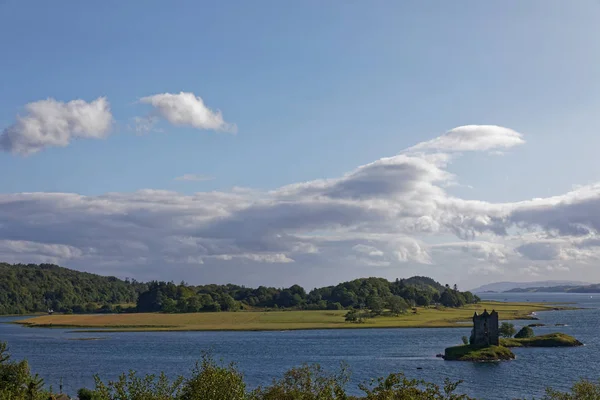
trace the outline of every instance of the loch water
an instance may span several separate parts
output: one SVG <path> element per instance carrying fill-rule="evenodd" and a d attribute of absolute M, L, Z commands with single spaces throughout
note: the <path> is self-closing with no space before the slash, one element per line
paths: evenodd
<path fill-rule="evenodd" d="M 541 322 L 549 326 L 535 328 L 536 335 L 558 331 L 573 335 L 586 345 L 578 348 L 545 348 L 514 349 L 517 359 L 509 362 L 487 363 L 450 362 L 435 357 L 446 347 L 459 344 L 463 335 L 469 335 L 471 328 L 367 329 L 320 330 L 269 332 L 116 332 L 86 333 L 65 329 L 28 328 L 13 324 L 0 323 L 0 341 L 7 341 L 14 359 L 27 359 L 33 371 L 43 377 L 46 383 L 57 389 L 62 378 L 65 392 L 74 395 L 79 387 L 93 387 L 93 375 L 98 374 L 105 380 L 132 369 L 142 374 L 164 372 L 171 376 L 188 373 L 204 351 L 211 351 L 215 358 L 228 362 L 235 361 L 250 387 L 269 383 L 289 368 L 306 363 L 317 363 L 334 372 L 344 361 L 353 373 L 348 392 L 359 395 L 358 383 L 394 372 L 404 372 L 409 378 L 418 378 L 441 384 L 445 378 L 464 381 L 457 392 L 483 399 L 541 398 L 547 386 L 567 390 L 578 378 L 599 379 L 600 375 L 600 294 L 529 294 L 483 294 L 482 298 L 494 300 L 573 303 L 585 309 L 573 311 L 553 311 L 537 313 Z M 533 321 L 514 321 L 517 328 Z M 103 340 L 68 340 L 97 337 Z M 8 322 L 16 318 L 0 318 L 0 322 Z"/>

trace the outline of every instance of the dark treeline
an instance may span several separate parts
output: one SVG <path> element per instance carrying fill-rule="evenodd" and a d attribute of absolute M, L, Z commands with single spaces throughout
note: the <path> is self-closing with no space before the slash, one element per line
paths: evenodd
<path fill-rule="evenodd" d="M 259 287 L 253 288 L 229 284 L 223 285 L 190 286 L 183 283 L 177 285 L 171 282 L 149 282 L 147 291 L 140 294 L 137 304 L 137 310 L 141 312 L 195 312 L 230 311 L 261 308 L 276 309 L 336 310 L 345 309 L 360 309 L 365 308 L 379 313 L 384 309 L 392 309 L 397 314 L 415 306 L 426 306 L 438 304 L 448 307 L 457 307 L 479 301 L 478 297 L 469 292 L 462 292 L 448 286 L 442 286 L 431 278 L 423 277 L 413 277 L 408 279 L 399 279 L 393 282 L 380 278 L 363 278 L 341 283 L 337 285 L 314 289 L 308 293 L 300 285 L 294 285 L 288 288 Z"/>
<path fill-rule="evenodd" d="M 0 262 L 0 314 L 24 314 L 34 312 L 44 312 L 50 309 L 61 312 L 74 313 L 80 313 L 101 311 L 111 311 L 115 308 L 136 302 L 139 293 L 147 290 L 146 285 L 131 281 L 125 281 L 112 277 L 106 277 L 88 273 L 76 271 L 50 264 L 18 264 L 12 265 Z"/>
<path fill-rule="evenodd" d="M 144 283 L 76 271 L 49 264 L 19 264 L 13 265 L 0 263 L 0 314 L 22 314 L 52 310 L 65 313 L 116 312 L 165 312 L 170 313 L 232 311 L 243 309 L 302 309 L 309 310 L 370 309 L 375 315 L 386 309 L 398 314 L 412 307 L 438 304 L 448 307 L 457 307 L 479 301 L 478 297 L 469 292 L 460 292 L 456 287 L 444 286 L 430 278 L 418 276 L 406 279 L 398 279 L 392 282 L 382 278 L 364 278 L 307 291 L 299 285 L 283 288 L 266 287 L 250 288 L 233 284 L 221 285 L 215 284 L 196 286 L 155 281 Z"/>
<path fill-rule="evenodd" d="M 253 389 L 248 388 L 240 371 L 232 364 L 226 366 L 216 362 L 206 353 L 187 378 L 182 376 L 170 380 L 165 374 L 141 376 L 132 371 L 128 374 L 121 374 L 117 380 L 106 382 L 96 375 L 94 388 L 81 388 L 76 395 L 81 400 L 476 400 L 466 395 L 457 393 L 462 382 L 453 382 L 447 379 L 442 387 L 422 380 L 410 379 L 401 373 L 395 373 L 358 385 L 362 395 L 349 395 L 347 389 L 351 372 L 343 365 L 338 373 L 327 372 L 318 365 L 305 365 L 286 371 L 281 379 L 274 380 L 271 384 Z M 52 389 L 45 387 L 42 379 L 37 375 L 32 374 L 27 361 L 14 362 L 9 358 L 6 343 L 0 342 L 0 400 L 51 400 L 68 398 L 67 396 L 54 393 Z M 600 384 L 584 380 L 574 384 L 570 393 L 547 389 L 543 400 L 600 400 Z"/>

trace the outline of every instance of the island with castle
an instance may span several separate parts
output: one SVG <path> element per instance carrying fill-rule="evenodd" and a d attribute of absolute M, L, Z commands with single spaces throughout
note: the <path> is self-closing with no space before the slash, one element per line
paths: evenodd
<path fill-rule="evenodd" d="M 584 345 L 572 336 L 561 333 L 552 333 L 538 336 L 534 335 L 530 325 L 525 326 L 514 337 L 504 334 L 504 338 L 500 338 L 499 315 L 494 309 L 490 312 L 484 309 L 483 313 L 479 314 L 475 312 L 472 319 L 473 327 L 467 344 L 446 348 L 443 356 L 444 360 L 467 361 L 498 361 L 515 359 L 515 355 L 510 348 L 515 347 L 573 347 Z M 520 334 L 524 331 L 528 334 Z"/>

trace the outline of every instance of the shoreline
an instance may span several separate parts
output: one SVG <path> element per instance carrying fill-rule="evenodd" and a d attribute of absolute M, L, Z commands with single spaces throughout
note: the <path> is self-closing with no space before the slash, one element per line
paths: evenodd
<path fill-rule="evenodd" d="M 469 328 L 468 324 L 474 312 L 481 312 L 485 309 L 497 309 L 502 321 L 515 320 L 537 320 L 531 313 L 562 310 L 575 310 L 579 308 L 546 303 L 533 303 L 485 301 L 480 303 L 459 308 L 418 308 L 416 313 L 410 312 L 397 316 L 380 316 L 368 319 L 363 323 L 352 323 L 344 321 L 347 310 L 327 310 L 317 311 L 299 310 L 277 311 L 246 311 L 211 313 L 166 314 L 156 313 L 108 314 L 50 315 L 33 317 L 10 322 L 25 327 L 53 329 L 74 329 L 70 332 L 94 333 L 107 332 L 180 332 L 203 331 L 278 331 L 336 329 L 388 329 L 419 328 Z"/>

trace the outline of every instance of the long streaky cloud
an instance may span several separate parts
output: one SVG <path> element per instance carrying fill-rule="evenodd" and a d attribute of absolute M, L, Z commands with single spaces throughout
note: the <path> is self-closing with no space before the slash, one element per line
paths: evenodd
<path fill-rule="evenodd" d="M 455 128 L 436 138 L 411 147 L 406 151 L 418 151 L 431 150 L 443 152 L 484 151 L 496 149 L 505 149 L 520 145 L 525 143 L 521 134 L 511 129 L 493 125 L 468 125 Z"/>

